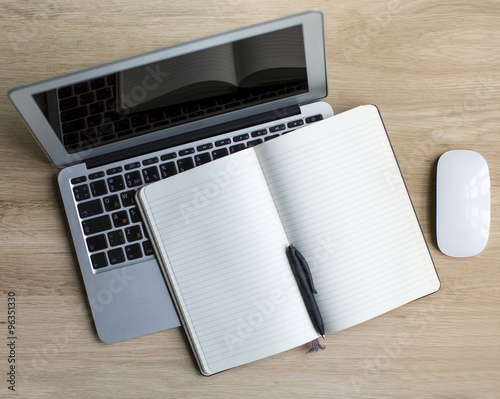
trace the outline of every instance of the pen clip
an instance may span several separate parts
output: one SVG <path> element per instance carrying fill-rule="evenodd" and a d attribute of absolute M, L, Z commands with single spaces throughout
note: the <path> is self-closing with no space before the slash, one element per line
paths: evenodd
<path fill-rule="evenodd" d="M 318 294 L 314 286 L 313 280 L 312 278 L 312 274 L 308 264 L 306 260 L 300 252 L 292 245 L 290 245 L 289 248 L 289 252 L 292 258 L 297 261 L 297 262 L 302 268 L 306 275 L 307 280 L 311 289 L 314 294 Z"/>

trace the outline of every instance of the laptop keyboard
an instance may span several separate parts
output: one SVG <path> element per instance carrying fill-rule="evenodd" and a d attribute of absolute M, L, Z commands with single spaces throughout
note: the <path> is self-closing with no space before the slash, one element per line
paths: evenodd
<path fill-rule="evenodd" d="M 306 118 L 293 120 L 287 123 L 278 123 L 273 126 L 204 143 L 177 151 L 170 149 L 151 157 L 143 156 L 134 161 L 129 160 L 120 166 L 98 170 L 94 169 L 88 174 L 71 179 L 72 189 L 93 270 L 99 271 L 134 263 L 154 256 L 154 251 L 135 201 L 135 192 L 142 186 L 174 175 L 211 161 L 272 139 L 306 124 L 323 119 L 322 115 L 315 115 Z"/>

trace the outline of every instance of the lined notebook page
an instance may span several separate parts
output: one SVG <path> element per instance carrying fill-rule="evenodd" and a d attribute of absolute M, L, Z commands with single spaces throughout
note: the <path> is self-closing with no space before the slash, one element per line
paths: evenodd
<path fill-rule="evenodd" d="M 302 252 L 310 264 L 318 294 L 316 298 L 328 333 L 337 331 L 364 321 L 439 289 L 439 281 L 377 109 L 373 105 L 356 108 L 257 147 L 256 151 L 264 171 L 290 242 Z"/>
<path fill-rule="evenodd" d="M 317 334 L 312 326 L 286 256 L 287 239 L 254 151 L 247 150 L 148 186 L 140 192 L 140 199 L 150 221 L 150 226 L 173 292 L 188 335 L 203 373 L 210 374 L 271 355 L 303 344 L 316 338 Z"/>

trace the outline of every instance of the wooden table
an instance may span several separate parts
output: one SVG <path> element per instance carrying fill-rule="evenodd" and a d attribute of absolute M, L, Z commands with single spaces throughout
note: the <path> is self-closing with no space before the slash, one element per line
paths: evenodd
<path fill-rule="evenodd" d="M 340 1 L 215 0 L 201 1 L 79 1 L 45 0 L 27 2 L 4 0 L 0 3 L 1 38 L 0 45 L 0 358 L 0 396 L 26 398 L 296 397 L 492 398 L 500 395 L 500 204 L 500 2 L 489 0 L 479 2 L 453 1 Z M 441 291 L 367 322 L 327 337 L 327 351 L 306 356 L 304 346 L 206 379 L 199 374 L 180 328 L 110 345 L 100 343 L 94 330 L 56 184 L 56 171 L 5 97 L 10 88 L 108 61 L 316 7 L 325 12 L 330 96 L 326 99 L 337 113 L 370 102 L 379 106 L 442 282 Z M 460 260 L 442 255 L 435 244 L 435 169 L 438 156 L 450 149 L 471 149 L 483 154 L 489 163 L 492 187 L 492 215 L 489 245 L 480 255 Z M 15 344 L 16 392 L 8 391 L 9 367 L 8 311 L 9 291 L 15 294 L 17 340 Z"/>

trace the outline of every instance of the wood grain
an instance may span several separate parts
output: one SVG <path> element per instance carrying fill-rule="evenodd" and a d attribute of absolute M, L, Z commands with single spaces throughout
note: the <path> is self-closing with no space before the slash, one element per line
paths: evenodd
<path fill-rule="evenodd" d="M 432 1 L 338 1 L 216 0 L 186 2 L 111 0 L 106 2 L 46 0 L 24 2 L 5 0 L 0 5 L 0 22 L 3 34 L 0 43 L 0 308 L 0 347 L 1 397 L 43 398 L 278 397 L 401 398 L 495 398 L 500 390 L 500 228 L 500 111 L 500 2 L 489 0 L 474 3 L 458 0 L 439 3 Z M 57 169 L 52 166 L 5 96 L 9 88 L 188 40 L 308 9 L 320 8 L 325 12 L 330 96 L 326 99 L 337 113 L 368 102 L 379 106 L 443 285 L 440 291 L 368 322 L 327 337 L 325 352 L 305 356 L 305 346 L 208 378 L 200 376 L 179 328 L 111 345 L 100 343 L 94 330 L 56 185 Z M 474 258 L 454 259 L 440 253 L 435 243 L 434 174 L 438 156 L 450 149 L 470 149 L 482 153 L 489 163 L 492 187 L 492 217 L 489 243 L 484 252 Z M 9 291 L 16 294 L 16 331 L 18 335 L 16 354 L 16 392 L 8 392 L 7 300 Z"/>

